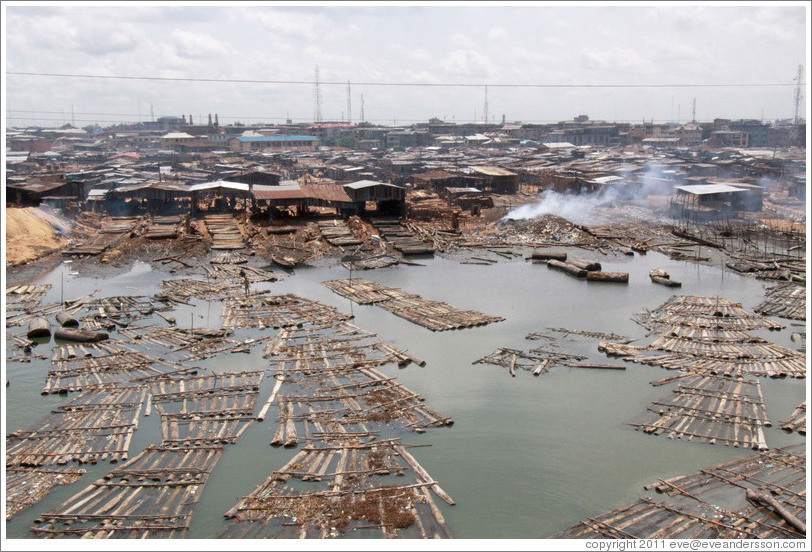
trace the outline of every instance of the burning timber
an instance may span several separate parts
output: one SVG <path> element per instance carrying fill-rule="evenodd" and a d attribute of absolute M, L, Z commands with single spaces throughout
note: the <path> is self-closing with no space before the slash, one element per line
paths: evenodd
<path fill-rule="evenodd" d="M 659 481 L 645 487 L 647 491 L 653 490 L 665 497 L 662 501 L 644 497 L 633 503 L 583 521 L 551 538 L 582 539 L 586 538 L 637 539 L 713 539 L 717 538 L 734 539 L 804 539 L 807 533 L 802 521 L 806 516 L 806 447 L 802 444 L 760 453 L 702 470 L 694 474 Z"/>
<path fill-rule="evenodd" d="M 441 331 L 479 326 L 504 320 L 505 318 L 490 316 L 474 311 L 461 310 L 443 302 L 427 300 L 417 295 L 362 279 L 329 280 L 323 283 L 337 294 L 361 304 L 373 304 L 411 322 L 435 331 Z"/>

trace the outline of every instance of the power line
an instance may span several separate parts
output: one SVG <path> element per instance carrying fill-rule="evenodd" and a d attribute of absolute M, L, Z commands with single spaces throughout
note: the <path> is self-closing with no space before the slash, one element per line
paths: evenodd
<path fill-rule="evenodd" d="M 642 84 L 626 83 L 604 84 L 574 83 L 565 84 L 541 83 L 530 84 L 512 83 L 440 83 L 418 82 L 357 82 L 356 85 L 369 86 L 436 87 L 472 87 L 479 88 L 486 86 L 504 88 L 697 88 L 726 87 L 782 87 L 795 86 L 795 83 L 704 83 L 660 84 Z M 122 80 L 137 80 L 193 82 L 260 84 L 299 85 L 313 85 L 313 81 L 279 80 L 199 78 L 177 77 L 154 77 L 150 76 L 71 74 L 59 73 L 23 72 L 7 71 L 7 75 L 52 77 L 61 78 L 76 78 Z M 322 85 L 346 85 L 346 83 L 335 81 L 318 81 Z"/>

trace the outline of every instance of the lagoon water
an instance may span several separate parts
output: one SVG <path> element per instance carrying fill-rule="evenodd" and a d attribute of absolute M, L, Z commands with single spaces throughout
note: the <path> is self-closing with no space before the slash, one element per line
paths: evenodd
<path fill-rule="evenodd" d="M 604 270 L 630 272 L 629 285 L 588 282 L 519 258 L 489 266 L 467 265 L 439 257 L 419 260 L 426 266 L 399 266 L 351 274 L 464 308 L 504 317 L 505 321 L 476 328 L 434 333 L 374 306 L 360 306 L 331 292 L 321 282 L 349 276 L 342 266 L 298 268 L 281 281 L 255 286 L 276 293 L 295 293 L 352 313 L 356 325 L 426 361 L 426 366 L 386 367 L 382 370 L 425 398 L 427 405 L 454 420 L 454 426 L 400 434 L 404 443 L 432 445 L 412 450 L 415 457 L 456 501 L 456 506 L 441 505 L 454 537 L 472 539 L 545 538 L 586 518 L 628 503 L 645 494 L 643 485 L 752 454 L 752 450 L 667 439 L 643 434 L 626 425 L 653 401 L 669 395 L 674 386 L 652 387 L 648 382 L 674 374 L 656 367 L 626 363 L 627 370 L 588 370 L 558 366 L 538 377 L 520 369 L 512 379 L 505 368 L 472 362 L 504 346 L 526 350 L 547 343 L 525 340 L 526 334 L 553 328 L 620 334 L 635 339 L 634 344 L 648 344 L 652 339 L 630 317 L 644 308 L 654 309 L 674 294 L 715 295 L 740 302 L 750 311 L 762 301 L 768 284 L 724 269 L 672 260 L 655 252 L 631 257 L 602 257 L 573 248 L 571 255 L 601 261 Z M 252 424 L 236 445 L 228 445 L 197 503 L 189 538 L 212 539 L 230 523 L 222 515 L 295 454 L 296 450 L 269 447 L 276 423 L 272 416 L 264 422 Z M 63 264 L 37 281 L 54 286 L 42 302 L 73 298 L 100 289 L 99 296 L 154 294 L 164 279 L 189 277 L 189 271 L 169 275 L 138 262 L 122 274 L 102 280 L 84 277 L 72 264 Z M 29 427 L 55 407 L 76 396 L 40 395 L 50 361 L 33 359 L 30 363 L 6 362 L 5 433 Z M 805 380 L 760 380 L 772 426 L 765 431 L 771 448 L 804 442 L 802 435 L 784 433 L 778 426 L 806 396 Z M 84 467 L 89 472 L 76 483 L 60 488 L 6 524 L 8 538 L 26 538 L 34 520 L 116 467 L 102 462 Z M 258 346 L 249 354 L 225 354 L 193 364 L 217 372 L 265 369 L 270 366 Z M 180 327 L 220 327 L 220 302 L 196 301 L 194 308 L 182 306 L 173 313 Z M 593 362 L 620 364 L 597 351 L 597 338 L 557 335 L 560 349 L 586 356 Z M 130 448 L 130 458 L 160 439 L 159 416 L 141 417 Z M 779 318 L 788 327 L 780 332 L 752 332 L 794 350 L 790 335 L 804 328 Z M 684 285 L 675 289 L 651 284 L 648 271 L 659 266 Z M 256 409 L 266 400 L 273 385 L 273 378 L 265 377 Z M 237 339 L 267 335 L 252 328 L 235 332 Z M 52 342 L 38 344 L 33 351 L 49 358 Z M 142 322 L 166 324 L 157 317 Z"/>

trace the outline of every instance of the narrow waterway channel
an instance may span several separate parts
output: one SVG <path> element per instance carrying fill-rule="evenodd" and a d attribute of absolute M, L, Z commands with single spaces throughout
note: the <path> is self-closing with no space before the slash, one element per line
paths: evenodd
<path fill-rule="evenodd" d="M 399 266 L 351 274 L 462 308 L 506 318 L 501 322 L 464 330 L 432 332 L 377 307 L 356 305 L 332 292 L 321 282 L 350 276 L 346 269 L 338 265 L 298 268 L 281 281 L 254 286 L 274 294 L 293 293 L 353 313 L 354 324 L 426 361 L 426 366 L 384 367 L 384 372 L 424 397 L 428 406 L 455 421 L 453 426 L 399 435 L 405 443 L 432 445 L 413 450 L 420 463 L 456 501 L 456 506 L 441 506 L 454 537 L 470 539 L 545 538 L 585 518 L 636 500 L 646 484 L 752 454 L 752 450 L 648 436 L 625 425 L 655 400 L 669 393 L 672 386 L 654 387 L 648 383 L 671 374 L 661 368 L 626 363 L 627 370 L 588 370 L 559 366 L 536 378 L 522 369 L 512 378 L 504 367 L 472 363 L 502 347 L 526 350 L 539 344 L 525 339 L 526 334 L 557 328 L 624 335 L 644 346 L 653 340 L 630 317 L 645 308 L 654 309 L 674 294 L 720 296 L 740 303 L 750 311 L 763 300 L 766 283 L 715 267 L 675 261 L 656 253 L 631 257 L 601 257 L 603 270 L 629 272 L 628 285 L 584 281 L 521 259 L 501 261 L 491 266 L 467 265 L 438 257 L 419 260 L 424 266 Z M 223 514 L 295 454 L 295 450 L 269 447 L 276 423 L 272 418 L 252 425 L 236 444 L 228 446 L 199 498 L 188 537 L 210 539 L 229 525 Z M 67 262 L 35 281 L 53 285 L 43 302 L 58 301 L 100 290 L 99 295 L 151 295 L 159 291 L 162 279 L 190 277 L 189 271 L 167 275 L 139 262 L 126 272 L 103 280 L 86 277 Z M 26 428 L 76 395 L 41 395 L 50 360 L 34 359 L 29 363 L 6 362 L 5 433 Z M 778 426 L 806 396 L 805 379 L 760 379 L 772 427 L 765 430 L 770 448 L 803 442 L 805 437 L 783 432 Z M 26 538 L 36 516 L 53 508 L 116 466 L 99 463 L 77 482 L 59 489 L 6 524 L 8 538 Z M 260 347 L 248 354 L 223 354 L 193 364 L 215 372 L 268 369 Z M 172 314 L 180 327 L 219 327 L 221 302 L 195 301 L 195 306 L 179 308 Z M 597 351 L 598 339 L 562 335 L 555 345 L 596 362 L 623 363 Z M 130 458 L 160 438 L 159 417 L 142 415 L 130 448 Z M 789 336 L 802 329 L 781 318 L 785 330 L 755 333 L 781 346 L 796 349 Z M 651 284 L 649 270 L 660 267 L 684 284 L 678 289 Z M 273 331 L 252 329 L 234 332 L 237 339 L 260 338 Z M 263 404 L 273 386 L 273 378 L 264 379 L 258 403 Z M 38 344 L 33 352 L 49 358 L 53 341 Z M 166 324 L 156 317 L 142 322 Z M 591 256 L 575 248 L 573 255 Z"/>

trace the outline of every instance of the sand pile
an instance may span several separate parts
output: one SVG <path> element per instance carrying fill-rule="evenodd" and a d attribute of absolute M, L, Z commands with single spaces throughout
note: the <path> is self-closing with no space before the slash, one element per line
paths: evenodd
<path fill-rule="evenodd" d="M 37 259 L 61 248 L 68 244 L 68 240 L 60 236 L 54 228 L 57 227 L 64 231 L 64 222 L 38 208 L 6 208 L 5 212 L 6 220 L 6 262 L 12 265 L 19 265 Z"/>

